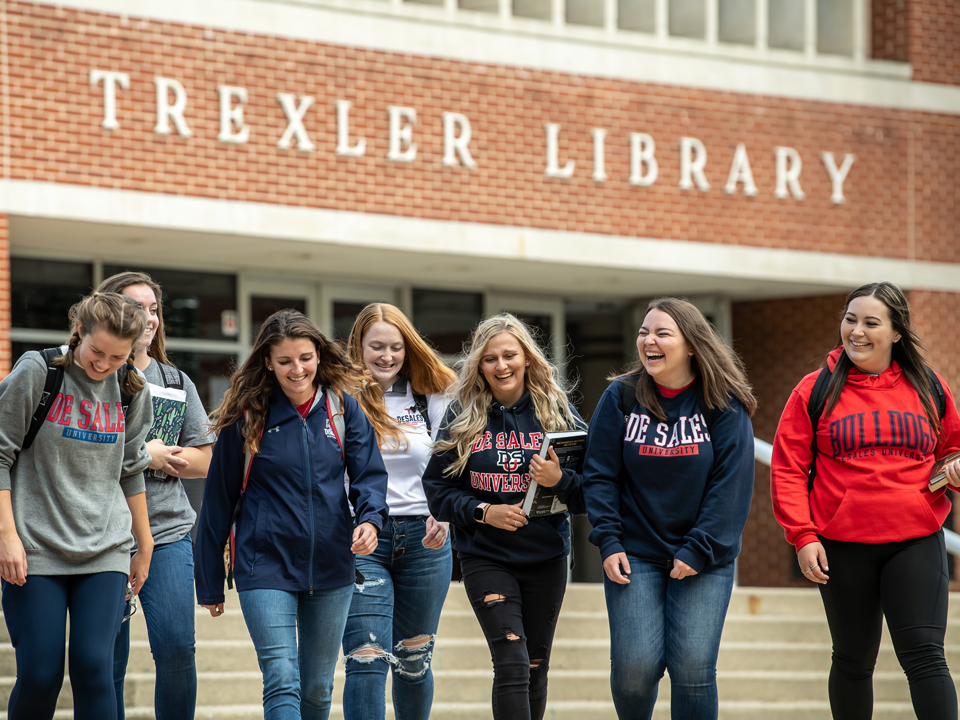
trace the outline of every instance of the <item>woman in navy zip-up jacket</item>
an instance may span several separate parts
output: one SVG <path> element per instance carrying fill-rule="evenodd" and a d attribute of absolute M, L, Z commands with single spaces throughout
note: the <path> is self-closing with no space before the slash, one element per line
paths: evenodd
<path fill-rule="evenodd" d="M 242 612 L 257 650 L 264 679 L 263 703 L 266 720 L 325 720 L 329 714 L 335 665 L 356 578 L 354 556 L 372 553 L 387 513 L 386 498 L 387 476 L 373 428 L 355 400 L 344 391 L 366 381 L 337 344 L 330 342 L 311 321 L 297 311 L 285 310 L 274 314 L 262 325 L 249 358 L 235 374 L 221 406 L 214 412 L 214 427 L 220 434 L 214 450 L 199 521 L 195 572 L 198 601 L 216 617 L 224 613 L 224 577 L 223 550 L 238 499 L 242 507 L 236 522 L 235 576 Z M 333 392 L 342 399 L 344 436 L 339 437 L 327 397 Z M 243 494 L 246 451 L 253 456 Z M 344 472 L 349 471 L 350 485 L 344 492 Z M 355 509 L 356 521 L 351 516 L 348 499 Z"/>
<path fill-rule="evenodd" d="M 716 720 L 718 713 L 716 665 L 722 628 L 734 581 L 734 561 L 740 550 L 740 538 L 751 504 L 754 475 L 752 416 L 757 404 L 740 362 L 696 307 L 682 299 L 664 298 L 651 302 L 637 338 L 640 361 L 626 374 L 615 379 L 602 396 L 591 421 L 583 477 L 585 501 L 592 528 L 589 540 L 600 548 L 611 637 L 611 689 L 619 720 L 649 720 L 654 710 L 659 682 L 667 668 L 671 683 L 671 717 L 680 720 Z"/>
<path fill-rule="evenodd" d="M 568 401 L 556 378 L 558 374 L 543 355 L 525 324 L 507 313 L 483 321 L 474 332 L 449 411 L 422 481 L 431 513 L 438 520 L 452 523 L 453 545 L 458 552 L 466 591 L 488 643 L 494 665 L 493 714 L 496 720 L 541 720 L 546 709 L 548 664 L 556 622 L 565 591 L 571 528 L 567 512 L 529 519 L 521 508 L 530 480 L 553 489 L 572 512 L 585 512 L 578 474 L 562 468 L 552 447 L 547 461 L 538 456 L 545 432 L 585 429 L 585 425 Z"/>

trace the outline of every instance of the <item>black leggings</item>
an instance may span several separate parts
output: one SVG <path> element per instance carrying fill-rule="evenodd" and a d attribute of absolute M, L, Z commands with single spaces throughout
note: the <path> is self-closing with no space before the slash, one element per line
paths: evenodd
<path fill-rule="evenodd" d="M 492 695 L 493 717 L 497 720 L 542 720 L 546 709 L 548 664 L 558 615 L 566 587 L 567 559 L 563 557 L 539 564 L 519 566 L 502 564 L 484 558 L 460 555 L 460 559 L 465 589 L 488 642 L 495 672 Z"/>
<path fill-rule="evenodd" d="M 898 542 L 871 544 L 836 541 L 822 538 L 830 569 L 828 584 L 819 586 L 833 641 L 832 664 L 829 681 L 829 697 L 834 720 L 870 720 L 873 713 L 873 675 L 880 644 L 883 616 L 887 620 L 897 657 L 908 678 L 914 710 L 918 720 L 957 720 L 958 710 L 956 690 L 944 657 L 944 644 L 948 606 L 948 575 L 943 533 L 939 531 L 930 536 Z"/>

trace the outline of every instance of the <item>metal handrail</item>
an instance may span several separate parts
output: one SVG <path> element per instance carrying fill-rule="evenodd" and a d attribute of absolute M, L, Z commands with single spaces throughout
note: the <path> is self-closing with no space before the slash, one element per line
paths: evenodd
<path fill-rule="evenodd" d="M 755 450 L 755 460 L 770 467 L 772 460 L 772 445 L 756 437 L 754 438 Z M 945 539 L 946 550 L 953 555 L 960 556 L 960 535 L 946 528 L 943 528 Z"/>

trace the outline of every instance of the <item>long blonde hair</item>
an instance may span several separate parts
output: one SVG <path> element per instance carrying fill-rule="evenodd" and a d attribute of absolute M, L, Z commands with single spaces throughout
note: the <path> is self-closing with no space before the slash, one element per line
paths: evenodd
<path fill-rule="evenodd" d="M 248 418 L 242 429 L 245 447 L 253 454 L 258 453 L 260 436 L 265 424 L 274 388 L 277 384 L 276 375 L 266 367 L 271 348 L 287 339 L 309 339 L 315 346 L 318 358 L 317 371 L 313 382 L 315 388 L 324 385 L 332 387 L 342 401 L 344 391 L 356 394 L 367 380 L 359 370 L 352 365 L 340 345 L 328 339 L 312 321 L 298 311 L 289 309 L 275 312 L 261 326 L 249 356 L 235 372 L 221 404 L 210 415 L 213 431 L 217 433 L 244 417 L 244 410 L 248 411 Z"/>
<path fill-rule="evenodd" d="M 529 391 L 538 422 L 545 431 L 563 431 L 576 427 L 576 421 L 570 408 L 560 370 L 546 358 L 526 324 L 511 314 L 502 313 L 482 321 L 472 334 L 462 365 L 459 379 L 454 392 L 454 405 L 457 409 L 457 414 L 446 428 L 450 438 L 436 442 L 433 453 L 439 454 L 452 450 L 457 452 L 457 460 L 444 471 L 448 476 L 462 473 L 469 459 L 471 448 L 477 437 L 486 428 L 489 407 L 493 399 L 493 395 L 480 369 L 480 361 L 489 342 L 495 337 L 505 332 L 509 333 L 519 342 L 529 363 L 524 372 L 525 389 Z"/>
<path fill-rule="evenodd" d="M 82 337 L 101 329 L 121 340 L 132 342 L 130 354 L 126 361 L 128 371 L 123 381 L 122 390 L 129 395 L 134 395 L 145 387 L 145 379 L 133 370 L 136 341 L 143 335 L 147 324 L 146 315 L 137 302 L 125 296 L 111 292 L 95 292 L 87 296 L 71 307 L 69 314 L 71 333 L 67 341 L 68 350 L 65 355 L 55 359 L 52 363 L 63 368 L 73 366 L 76 350 L 82 342 Z"/>
<path fill-rule="evenodd" d="M 735 396 L 745 407 L 749 416 L 753 416 L 757 407 L 757 401 L 747 378 L 743 361 L 724 341 L 698 308 L 688 301 L 679 298 L 665 297 L 651 301 L 647 309 L 647 313 L 655 309 L 664 312 L 675 321 L 681 334 L 692 350 L 691 369 L 701 384 L 704 399 L 709 408 L 726 409 L 730 407 L 729 396 Z M 645 370 L 642 360 L 638 360 L 624 375 L 610 376 L 609 380 L 620 378 L 637 378 L 636 397 L 640 405 L 661 421 L 666 421 L 666 415 L 658 398 L 654 381 Z"/>
<path fill-rule="evenodd" d="M 359 367 L 365 367 L 363 348 L 363 340 L 370 328 L 378 322 L 385 322 L 397 328 L 404 341 L 405 359 L 400 371 L 410 383 L 414 393 L 424 395 L 445 393 L 456 381 L 456 374 L 445 365 L 435 350 L 426 343 L 404 314 L 395 306 L 385 303 L 373 303 L 368 305 L 357 315 L 347 342 L 347 347 L 350 360 Z M 377 381 L 366 384 L 357 398 L 361 407 L 374 428 L 381 447 L 388 437 L 402 450 L 408 447 L 407 440 L 395 419 L 385 411 L 383 391 Z"/>

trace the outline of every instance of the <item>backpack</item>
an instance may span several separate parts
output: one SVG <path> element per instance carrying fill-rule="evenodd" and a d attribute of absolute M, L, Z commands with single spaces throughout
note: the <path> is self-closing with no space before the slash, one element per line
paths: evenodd
<path fill-rule="evenodd" d="M 241 513 L 244 497 L 249 479 L 254 456 L 247 448 L 245 454 L 244 469 L 240 495 L 235 506 L 231 517 L 230 532 L 224 551 L 224 559 L 227 585 L 232 591 L 234 577 L 236 525 Z M 342 404 L 336 393 L 324 386 L 323 392 L 333 432 L 343 458 L 344 454 L 343 441 L 345 434 L 345 424 Z M 248 422 L 248 411 L 244 409 L 244 422 Z M 258 439 L 262 440 L 263 432 L 263 426 Z"/>
<path fill-rule="evenodd" d="M 812 489 L 813 484 L 816 474 L 816 464 L 815 460 L 817 455 L 816 431 L 826 404 L 827 387 L 832 376 L 832 370 L 826 364 L 820 371 L 813 387 L 808 405 L 808 414 L 810 418 L 813 430 L 813 462 L 809 472 L 808 489 Z M 946 396 L 941 382 L 937 375 L 929 366 L 925 366 L 930 380 L 930 389 L 935 408 L 941 421 L 946 411 Z"/>
<path fill-rule="evenodd" d="M 63 367 L 55 366 L 52 361 L 65 354 L 61 347 L 42 349 L 41 354 L 47 366 L 47 372 L 45 382 L 40 401 L 32 417 L 30 426 L 21 444 L 21 452 L 31 447 L 42 424 L 58 397 L 63 383 L 64 371 Z M 120 387 L 122 412 L 125 417 L 133 396 L 124 391 L 124 380 L 131 365 L 125 364 L 115 373 Z"/>
<path fill-rule="evenodd" d="M 432 434 L 432 429 L 428 409 L 427 396 L 420 394 L 413 392 L 414 406 L 421 414 L 424 419 L 426 428 L 428 435 Z"/>
<path fill-rule="evenodd" d="M 623 415 L 625 426 L 628 421 L 633 408 L 636 403 L 636 393 L 638 376 L 621 376 L 620 395 L 620 408 Z M 708 434 L 712 427 L 715 415 L 715 408 L 711 408 L 706 402 L 702 390 L 702 385 L 697 384 L 697 402 L 698 408 L 705 421 Z"/>

